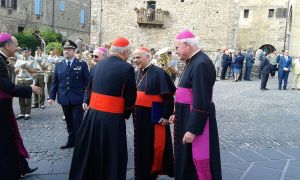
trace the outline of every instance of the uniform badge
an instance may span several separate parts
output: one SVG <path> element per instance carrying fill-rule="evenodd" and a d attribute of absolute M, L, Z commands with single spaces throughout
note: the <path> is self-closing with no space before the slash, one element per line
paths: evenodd
<path fill-rule="evenodd" d="M 67 40 L 65 43 L 66 46 L 69 46 L 70 44 L 69 40 L 68 42 Z"/>
<path fill-rule="evenodd" d="M 78 66 L 74 68 L 72 69 L 76 71 L 81 71 L 81 66 Z"/>

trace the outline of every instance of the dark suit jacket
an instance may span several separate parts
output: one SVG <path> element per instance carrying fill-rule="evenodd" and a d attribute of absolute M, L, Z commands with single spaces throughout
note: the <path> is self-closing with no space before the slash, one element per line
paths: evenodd
<path fill-rule="evenodd" d="M 266 74 L 270 73 L 270 64 L 268 59 L 267 58 L 266 56 L 261 62 L 260 67 L 260 71 L 261 69 L 262 74 Z"/>
<path fill-rule="evenodd" d="M 72 63 L 70 68 L 68 71 L 66 59 L 56 64 L 52 79 L 52 82 L 50 92 L 50 99 L 55 100 L 57 94 L 57 100 L 59 104 L 63 105 L 67 105 L 71 104 L 75 105 L 82 104 L 83 102 L 84 93 L 85 89 L 88 85 L 89 77 L 89 73 L 87 63 L 79 60 L 75 58 Z"/>
<path fill-rule="evenodd" d="M 278 67 L 278 71 L 282 71 L 284 67 L 285 68 L 288 68 L 290 72 L 290 69 L 292 65 L 292 59 L 289 55 L 288 58 L 288 60 L 285 59 L 285 56 L 280 56 Z"/>

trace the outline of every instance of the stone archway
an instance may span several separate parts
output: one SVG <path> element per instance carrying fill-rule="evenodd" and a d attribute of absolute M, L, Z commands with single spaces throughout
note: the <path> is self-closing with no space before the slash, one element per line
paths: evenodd
<path fill-rule="evenodd" d="M 267 50 L 269 54 L 270 53 L 271 53 L 277 50 L 276 49 L 273 45 L 267 44 L 262 45 L 259 49 L 264 50 L 262 51 Z"/>

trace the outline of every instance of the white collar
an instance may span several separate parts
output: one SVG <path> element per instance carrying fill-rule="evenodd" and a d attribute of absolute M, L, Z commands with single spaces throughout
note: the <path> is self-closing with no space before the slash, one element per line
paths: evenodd
<path fill-rule="evenodd" d="M 143 71 L 148 68 L 148 67 L 152 65 L 150 62 L 149 65 L 142 69 L 141 70 Z"/>
<path fill-rule="evenodd" d="M 190 59 L 196 54 L 200 51 L 202 50 L 200 49 L 199 49 L 188 59 Z"/>
<path fill-rule="evenodd" d="M 0 53 L 6 57 L 7 58 L 8 58 L 1 50 Z"/>

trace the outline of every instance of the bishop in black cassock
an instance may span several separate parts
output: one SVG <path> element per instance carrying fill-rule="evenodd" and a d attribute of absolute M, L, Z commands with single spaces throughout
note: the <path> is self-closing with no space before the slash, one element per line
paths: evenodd
<path fill-rule="evenodd" d="M 29 158 L 29 154 L 23 144 L 22 138 L 21 138 L 16 120 L 13 110 L 12 101 L 13 97 L 17 97 L 28 98 L 32 96 L 32 92 L 37 93 L 41 90 L 35 86 L 18 86 L 12 83 L 10 77 L 10 73 L 7 66 L 8 62 L 6 58 L 15 56 L 15 53 L 18 49 L 18 44 L 16 38 L 6 33 L 1 33 L 0 36 L 0 180 L 12 180 L 20 178 L 22 176 L 37 170 L 37 168 L 31 169 L 28 165 L 26 158 Z"/>

